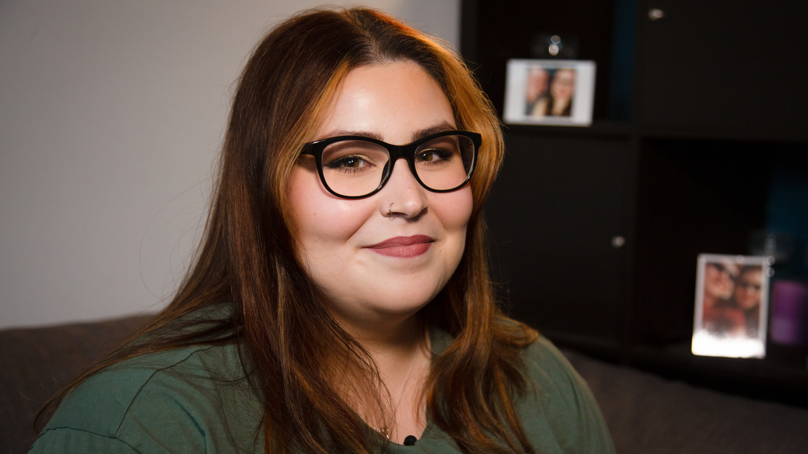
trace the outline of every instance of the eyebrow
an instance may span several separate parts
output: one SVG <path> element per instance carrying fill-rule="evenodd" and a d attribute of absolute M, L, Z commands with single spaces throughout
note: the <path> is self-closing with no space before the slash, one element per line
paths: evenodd
<path fill-rule="evenodd" d="M 412 139 L 414 141 L 433 134 L 446 131 L 454 130 L 457 128 L 444 121 L 443 123 L 417 131 L 413 134 Z"/>
<path fill-rule="evenodd" d="M 337 130 L 329 133 L 322 138 L 316 140 L 321 140 L 326 138 L 342 136 L 355 136 L 371 138 L 380 141 L 384 141 L 381 134 L 369 131 L 351 130 Z M 412 135 L 412 141 L 415 141 L 427 136 L 441 132 L 453 130 L 457 128 L 447 122 L 442 122 L 442 123 L 416 131 Z"/>
<path fill-rule="evenodd" d="M 377 133 L 368 131 L 350 130 L 337 130 L 329 133 L 325 135 L 321 138 L 316 140 L 322 140 L 328 138 L 344 136 L 356 136 L 369 138 L 381 141 L 383 141 L 381 135 Z"/>

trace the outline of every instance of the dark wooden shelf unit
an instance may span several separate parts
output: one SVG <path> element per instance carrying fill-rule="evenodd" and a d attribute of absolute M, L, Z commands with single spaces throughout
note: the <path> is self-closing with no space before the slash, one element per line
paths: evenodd
<path fill-rule="evenodd" d="M 808 3 L 778 0 L 763 3 L 685 0 L 575 0 L 554 3 L 507 0 L 466 0 L 462 2 L 461 51 L 498 110 L 502 111 L 507 59 L 533 57 L 530 40 L 543 32 L 576 35 L 580 43 L 579 58 L 597 63 L 594 121 L 590 128 L 504 125 L 507 155 L 504 167 L 485 208 L 492 238 L 492 261 L 502 298 L 513 316 L 529 323 L 558 343 L 607 359 L 727 392 L 808 406 L 807 348 L 769 343 L 765 360 L 694 357 L 691 352 L 697 253 L 746 254 L 749 232 L 769 227 L 773 204 L 781 204 L 784 173 L 808 182 L 808 37 L 802 23 L 808 15 Z M 787 209 L 808 212 L 808 198 L 791 197 Z M 663 18 L 652 21 L 647 13 L 654 7 L 663 11 Z M 808 222 L 799 233 L 808 238 Z"/>

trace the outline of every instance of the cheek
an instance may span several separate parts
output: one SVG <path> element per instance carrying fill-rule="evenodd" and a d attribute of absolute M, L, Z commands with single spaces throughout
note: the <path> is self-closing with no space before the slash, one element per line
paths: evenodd
<path fill-rule="evenodd" d="M 298 253 L 303 257 L 320 255 L 324 253 L 329 253 L 328 249 L 336 245 L 345 243 L 362 224 L 362 216 L 357 215 L 358 204 L 351 204 L 346 200 L 337 198 L 326 191 L 322 186 L 316 173 L 305 168 L 297 167 L 291 173 L 288 187 L 289 201 L 296 226 L 296 238 L 301 249 Z"/>
<path fill-rule="evenodd" d="M 450 243 L 458 256 L 462 256 L 469 221 L 473 207 L 473 199 L 470 187 L 466 186 L 465 188 L 451 193 L 443 194 L 438 194 L 440 198 L 439 202 L 431 204 L 446 233 L 450 240 Z"/>
<path fill-rule="evenodd" d="M 447 209 L 447 216 L 450 220 L 451 224 L 456 226 L 464 231 L 466 230 L 473 208 L 473 198 L 471 188 L 467 185 L 466 187 L 453 193 L 455 196 Z"/>

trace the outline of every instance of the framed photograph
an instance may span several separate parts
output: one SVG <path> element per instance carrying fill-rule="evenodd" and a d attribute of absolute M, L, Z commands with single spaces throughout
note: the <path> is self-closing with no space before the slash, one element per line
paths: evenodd
<path fill-rule="evenodd" d="M 773 257 L 759 256 L 700 254 L 698 258 L 692 353 L 696 355 L 744 358 L 764 358 L 766 350 L 766 339 L 769 287 L 769 279 L 772 274 L 771 266 L 774 262 Z"/>
<path fill-rule="evenodd" d="M 591 124 L 594 98 L 595 76 L 596 65 L 594 61 L 572 60 L 540 60 L 510 59 L 507 65 L 507 78 L 503 119 L 505 123 L 516 124 L 536 124 L 570 126 L 587 126 Z"/>

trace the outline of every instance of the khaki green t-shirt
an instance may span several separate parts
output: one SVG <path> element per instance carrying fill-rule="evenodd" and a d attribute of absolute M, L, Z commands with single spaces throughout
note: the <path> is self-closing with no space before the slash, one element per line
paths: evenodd
<path fill-rule="evenodd" d="M 236 345 L 199 346 L 146 355 L 123 362 L 88 379 L 66 398 L 42 432 L 30 453 L 262 453 L 264 445 L 263 407 L 244 375 Z M 551 343 L 543 337 L 524 351 L 528 372 L 538 391 L 519 400 L 516 405 L 526 435 L 537 453 L 613 453 L 614 449 L 605 422 L 587 385 Z M 428 420 L 426 429 L 414 446 L 388 444 L 387 453 L 461 453 L 452 438 Z M 444 332 L 433 330 L 429 333 L 434 354 L 442 352 L 453 339 Z"/>

